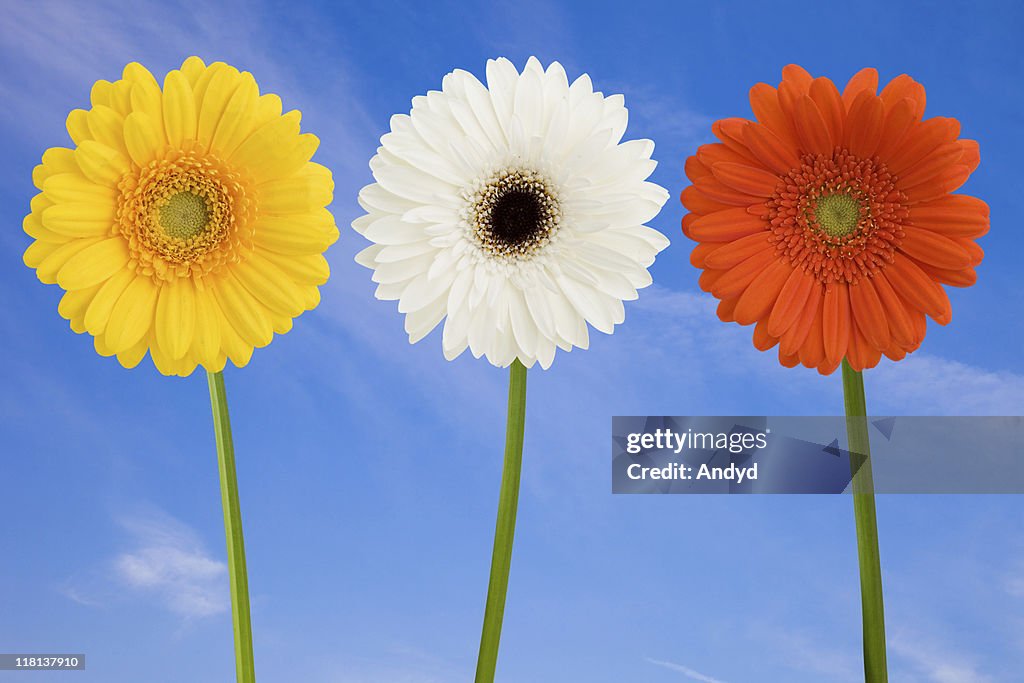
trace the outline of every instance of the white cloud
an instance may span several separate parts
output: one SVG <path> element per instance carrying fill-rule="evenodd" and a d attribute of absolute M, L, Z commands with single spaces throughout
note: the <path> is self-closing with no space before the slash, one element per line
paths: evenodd
<path fill-rule="evenodd" d="M 888 639 L 890 659 L 900 660 L 930 683 L 993 683 L 995 679 L 981 672 L 969 656 L 945 644 L 939 644 L 925 640 L 918 636 L 908 633 L 901 633 Z"/>
<path fill-rule="evenodd" d="M 175 519 L 165 515 L 149 515 L 120 520 L 133 539 L 134 545 L 130 550 L 120 553 L 112 562 L 115 577 L 129 588 L 155 597 L 165 608 L 182 617 L 193 618 L 212 616 L 225 612 L 229 608 L 228 595 L 227 567 L 224 563 L 211 557 L 194 531 Z"/>
<path fill-rule="evenodd" d="M 725 683 L 724 681 L 711 677 L 679 664 L 650 658 L 646 658 L 646 662 L 677 672 L 690 679 L 702 683 Z"/>

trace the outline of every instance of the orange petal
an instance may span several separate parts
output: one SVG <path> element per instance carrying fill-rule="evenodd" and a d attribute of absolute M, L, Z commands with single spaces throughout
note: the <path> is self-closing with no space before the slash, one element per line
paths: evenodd
<path fill-rule="evenodd" d="M 984 257 L 984 250 L 972 238 L 962 238 L 958 237 L 953 240 L 962 247 L 968 254 L 970 258 L 970 264 L 972 267 L 980 264 Z"/>
<path fill-rule="evenodd" d="M 867 67 L 857 72 L 848 82 L 843 92 L 842 96 L 844 103 L 848 110 L 851 108 L 853 103 L 861 92 L 866 92 L 873 96 L 877 91 L 879 76 L 877 70 L 871 67 Z"/>
<path fill-rule="evenodd" d="M 970 167 L 971 172 L 977 169 L 980 162 L 980 148 L 977 141 L 968 139 L 961 139 L 958 141 L 963 148 L 964 154 L 960 161 Z"/>
<path fill-rule="evenodd" d="M 849 288 L 845 283 L 832 283 L 826 287 L 823 306 L 823 337 L 826 360 L 830 363 L 837 363 L 841 361 L 847 350 L 851 326 Z"/>
<path fill-rule="evenodd" d="M 758 122 L 768 128 L 779 138 L 791 147 L 796 145 L 796 136 L 790 118 L 783 110 L 779 101 L 778 91 L 773 87 L 764 83 L 758 83 L 750 89 L 750 101 L 753 112 Z"/>
<path fill-rule="evenodd" d="M 919 120 L 923 117 L 926 101 L 925 88 L 907 75 L 903 74 L 895 78 L 886 85 L 880 95 L 888 108 L 905 98 L 909 98 L 914 104 L 913 112 L 915 120 Z"/>
<path fill-rule="evenodd" d="M 914 327 L 908 311 L 887 278 L 883 274 L 872 278 L 873 286 L 885 313 L 892 340 L 904 346 L 913 344 L 915 338 Z"/>
<path fill-rule="evenodd" d="M 779 294 L 793 270 L 792 266 L 785 260 L 778 259 L 760 273 L 745 290 L 740 297 L 735 310 L 735 316 L 738 323 L 745 325 L 759 321 L 768 316 Z"/>
<path fill-rule="evenodd" d="M 701 290 L 707 292 L 711 292 L 712 289 L 717 281 L 724 273 L 724 271 L 706 270 L 701 273 L 698 280 L 698 284 Z"/>
<path fill-rule="evenodd" d="M 939 146 L 916 163 L 897 179 L 897 184 L 900 188 L 905 190 L 930 181 L 948 171 L 950 167 L 959 161 L 963 155 L 963 146 L 955 141 Z"/>
<path fill-rule="evenodd" d="M 732 298 L 730 299 L 722 300 L 717 307 L 716 312 L 719 318 L 723 322 L 736 322 L 733 314 L 738 298 Z"/>
<path fill-rule="evenodd" d="M 712 132 L 724 145 L 744 159 L 748 161 L 757 161 L 743 143 L 743 128 L 750 122 L 746 119 L 733 117 L 716 121 L 712 126 Z"/>
<path fill-rule="evenodd" d="M 712 169 L 714 176 L 722 183 L 742 193 L 753 196 L 766 198 L 772 196 L 781 181 L 779 177 L 769 171 L 744 164 L 725 162 L 715 163 Z"/>
<path fill-rule="evenodd" d="M 783 81 L 792 83 L 800 89 L 801 94 L 805 94 L 808 90 L 813 80 L 812 75 L 802 67 L 795 64 L 789 64 L 782 69 L 782 73 Z"/>
<path fill-rule="evenodd" d="M 884 307 L 878 294 L 873 284 L 873 278 L 861 278 L 859 282 L 849 287 L 851 310 L 855 323 L 866 339 L 877 348 L 886 348 L 891 342 L 890 332 Z"/>
<path fill-rule="evenodd" d="M 736 297 L 743 293 L 749 284 L 767 267 L 779 259 L 773 251 L 764 250 L 755 254 L 727 271 L 713 283 L 711 291 L 713 295 L 720 299 Z"/>
<path fill-rule="evenodd" d="M 759 161 L 772 171 L 780 175 L 786 174 L 800 165 L 800 159 L 795 150 L 795 145 L 785 141 L 768 127 L 758 123 L 751 122 L 744 129 L 744 142 Z"/>
<path fill-rule="evenodd" d="M 923 263 L 919 265 L 928 275 L 938 282 L 943 284 L 961 288 L 973 286 L 977 280 L 977 273 L 973 267 L 969 267 L 955 270 L 941 269 Z"/>
<path fill-rule="evenodd" d="M 691 252 L 690 257 L 690 262 L 695 268 L 702 269 L 706 268 L 706 259 L 708 255 L 719 249 L 729 243 L 718 243 L 704 242 L 696 245 Z"/>
<path fill-rule="evenodd" d="M 844 143 L 851 153 L 862 158 L 871 157 L 875 152 L 881 140 L 885 121 L 885 112 L 881 99 L 866 90 L 862 90 L 851 105 L 844 134 Z"/>
<path fill-rule="evenodd" d="M 824 288 L 815 278 L 812 286 L 795 323 L 780 338 L 782 352 L 788 354 L 798 354 L 819 315 Z M 818 343 L 821 343 L 819 327 L 818 336 Z"/>
<path fill-rule="evenodd" d="M 950 269 L 958 269 L 967 267 L 971 265 L 971 257 L 962 247 L 953 240 L 938 233 L 911 226 L 904 226 L 904 237 L 899 246 L 900 250 L 917 260 L 939 268 Z"/>
<path fill-rule="evenodd" d="M 792 354 L 788 355 L 783 353 L 781 345 L 780 346 L 778 356 L 780 364 L 787 368 L 794 368 L 800 361 L 798 354 Z"/>
<path fill-rule="evenodd" d="M 715 163 L 724 162 L 750 163 L 748 157 L 735 151 L 723 143 L 702 144 L 696 151 L 696 155 L 703 165 L 710 170 Z"/>
<path fill-rule="evenodd" d="M 886 105 L 886 116 L 882 136 L 875 153 L 884 161 L 903 143 L 904 139 L 916 122 L 915 115 L 915 103 L 908 97 L 892 105 Z"/>
<path fill-rule="evenodd" d="M 834 83 L 826 77 L 818 77 L 813 80 L 809 89 L 809 96 L 814 101 L 822 115 L 830 131 L 832 147 L 839 146 L 843 138 L 843 131 L 846 115 L 846 110 L 839 92 Z"/>
<path fill-rule="evenodd" d="M 687 177 L 692 181 L 704 176 L 710 175 L 711 170 L 700 161 L 697 156 L 691 156 L 687 158 L 684 166 L 684 170 Z"/>
<path fill-rule="evenodd" d="M 951 134 L 951 129 L 947 119 L 936 117 L 917 124 L 908 134 L 905 140 L 887 161 L 888 168 L 894 175 L 901 175 L 941 145 L 951 142 L 957 137 Z"/>
<path fill-rule="evenodd" d="M 933 201 L 939 199 L 961 187 L 970 176 L 970 168 L 966 165 L 957 163 L 949 167 L 939 176 L 933 180 L 905 190 L 907 204 L 914 204 Z"/>
<path fill-rule="evenodd" d="M 823 321 L 824 295 L 818 298 L 811 324 L 799 351 L 801 362 L 807 367 L 816 367 L 825 360 Z"/>
<path fill-rule="evenodd" d="M 766 231 L 767 225 L 763 219 L 752 215 L 742 208 L 731 208 L 699 217 L 690 227 L 690 237 L 698 241 L 727 242 L 760 232 Z"/>
<path fill-rule="evenodd" d="M 772 309 L 768 323 L 768 332 L 780 337 L 796 323 L 817 281 L 814 277 L 802 269 L 794 269 L 780 292 Z"/>
<path fill-rule="evenodd" d="M 983 200 L 967 195 L 948 195 L 930 202 L 917 204 L 909 208 L 909 220 L 913 225 L 949 236 L 977 237 L 986 234 L 989 228 L 989 207 Z"/>
<path fill-rule="evenodd" d="M 802 151 L 813 154 L 830 155 L 833 150 L 830 132 L 822 114 L 812 99 L 806 95 L 795 101 L 794 112 L 794 119 Z"/>
<path fill-rule="evenodd" d="M 703 177 L 694 182 L 694 186 L 711 199 L 728 205 L 745 207 L 754 204 L 763 202 L 765 198 L 742 193 L 727 186 L 713 177 Z"/>
<path fill-rule="evenodd" d="M 687 237 L 692 239 L 690 231 L 692 224 L 700 215 L 692 213 L 688 213 L 683 216 L 681 223 L 682 232 Z"/>
<path fill-rule="evenodd" d="M 697 214 L 704 215 L 715 213 L 713 212 L 734 208 L 730 205 L 715 201 L 702 192 L 695 186 L 689 186 L 682 191 L 680 199 L 684 207 Z"/>
<path fill-rule="evenodd" d="M 762 250 L 774 251 L 774 247 L 769 242 L 770 233 L 765 229 L 724 244 L 719 243 L 715 244 L 718 248 L 706 256 L 705 261 L 706 267 L 721 270 L 726 270 L 742 262 Z"/>
<path fill-rule="evenodd" d="M 753 336 L 753 343 L 756 348 L 761 351 L 766 351 L 772 348 L 780 341 L 766 332 L 767 324 L 763 320 L 758 322 L 754 329 Z"/>
<path fill-rule="evenodd" d="M 944 318 L 948 321 L 950 306 L 948 298 L 941 286 L 934 281 L 910 258 L 898 252 L 892 262 L 884 269 L 884 274 L 900 297 L 916 310 L 926 314 L 939 322 Z"/>

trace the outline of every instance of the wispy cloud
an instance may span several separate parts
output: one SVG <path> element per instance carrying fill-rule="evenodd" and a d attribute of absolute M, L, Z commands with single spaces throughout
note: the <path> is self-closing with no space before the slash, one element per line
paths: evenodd
<path fill-rule="evenodd" d="M 970 656 L 944 644 L 940 644 L 923 639 L 918 635 L 904 632 L 888 639 L 889 652 L 930 683 L 994 683 L 995 679 L 981 671 L 978 665 L 972 661 Z"/>
<path fill-rule="evenodd" d="M 155 597 L 165 608 L 182 617 L 197 618 L 217 615 L 227 610 L 226 564 L 210 556 L 195 532 L 182 523 L 167 515 L 151 515 L 121 519 L 120 523 L 133 539 L 133 547 L 117 556 L 112 563 L 116 578 L 129 588 Z"/>
<path fill-rule="evenodd" d="M 683 665 L 671 662 L 659 660 L 651 658 L 646 658 L 646 661 L 652 664 L 677 672 L 690 679 L 702 683 L 725 683 L 724 681 L 701 673 Z"/>

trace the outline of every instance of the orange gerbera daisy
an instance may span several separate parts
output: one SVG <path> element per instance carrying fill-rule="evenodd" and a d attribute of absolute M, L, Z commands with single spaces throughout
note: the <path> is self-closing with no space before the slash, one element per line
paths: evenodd
<path fill-rule="evenodd" d="M 981 199 L 953 193 L 980 164 L 978 142 L 959 138 L 960 122 L 950 117 L 924 119 L 925 89 L 906 74 L 896 77 L 877 95 L 878 71 L 865 68 L 850 79 L 842 94 L 828 77 L 814 78 L 798 65 L 788 65 L 778 89 L 760 82 L 749 91 L 755 121 L 733 117 L 717 121 L 711 129 L 720 142 L 701 146 L 684 167 L 693 184 L 682 192 L 681 201 L 689 212 L 682 221 L 683 233 L 699 243 L 690 255 L 693 265 L 703 270 L 699 286 L 721 300 L 717 313 L 722 321 L 754 325 L 753 344 L 762 351 L 778 346 L 780 362 L 789 368 L 799 363 L 829 375 L 845 357 L 855 371 L 876 366 L 882 354 L 896 361 L 919 347 L 926 333 L 926 315 L 943 326 L 951 320 L 950 304 L 942 285 L 971 286 L 984 253 L 974 240 L 989 230 L 989 209 Z"/>

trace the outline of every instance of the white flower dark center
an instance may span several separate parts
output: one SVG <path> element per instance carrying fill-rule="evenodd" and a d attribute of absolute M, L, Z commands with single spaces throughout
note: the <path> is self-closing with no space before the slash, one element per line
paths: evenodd
<path fill-rule="evenodd" d="M 557 228 L 560 216 L 559 204 L 549 184 L 544 177 L 530 170 L 518 169 L 507 169 L 497 173 L 484 182 L 481 189 L 468 198 L 471 206 L 470 222 L 475 239 L 484 252 L 495 258 L 520 259 L 530 257 L 546 245 Z"/>

